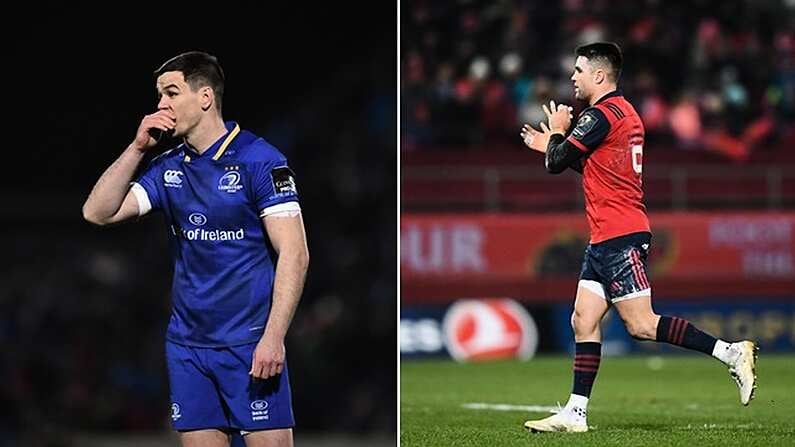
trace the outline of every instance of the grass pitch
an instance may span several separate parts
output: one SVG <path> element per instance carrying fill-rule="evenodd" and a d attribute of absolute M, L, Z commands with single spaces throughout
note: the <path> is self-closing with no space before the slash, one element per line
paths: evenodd
<path fill-rule="evenodd" d="M 538 357 L 528 362 L 500 362 L 473 364 L 458 364 L 452 361 L 401 361 L 400 416 L 400 446 L 407 446 L 592 446 L 762 446 L 795 445 L 795 356 L 765 354 L 761 351 L 757 366 L 758 388 L 754 399 L 747 408 L 739 403 L 738 390 L 725 367 L 716 360 L 703 356 L 684 356 L 603 358 L 588 408 L 589 433 L 580 434 L 530 434 L 523 427 L 524 421 L 549 416 L 549 411 L 528 411 L 527 406 L 564 406 L 571 389 L 571 358 L 563 356 Z"/>

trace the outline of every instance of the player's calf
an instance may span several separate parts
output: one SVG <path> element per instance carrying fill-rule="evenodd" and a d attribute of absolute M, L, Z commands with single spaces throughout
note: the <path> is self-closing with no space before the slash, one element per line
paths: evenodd
<path fill-rule="evenodd" d="M 688 349 L 699 351 L 708 355 L 712 355 L 718 339 L 700 330 L 687 320 L 677 317 L 661 316 L 657 325 L 655 339 L 659 342 L 664 342 L 676 345 Z"/>

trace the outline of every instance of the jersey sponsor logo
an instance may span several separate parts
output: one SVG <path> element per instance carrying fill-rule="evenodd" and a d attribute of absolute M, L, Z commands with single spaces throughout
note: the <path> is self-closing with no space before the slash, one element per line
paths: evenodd
<path fill-rule="evenodd" d="M 251 401 L 250 408 L 253 410 L 258 411 L 266 409 L 268 406 L 268 402 L 265 400 L 256 400 L 252 402 Z"/>
<path fill-rule="evenodd" d="M 179 404 L 177 403 L 172 403 L 171 406 L 171 417 L 174 422 L 180 418 L 181 418 L 181 409 Z"/>
<path fill-rule="evenodd" d="M 242 228 L 235 230 L 221 230 L 217 229 L 213 230 L 207 230 L 199 228 L 191 229 L 186 229 L 171 225 L 172 234 L 190 241 L 210 241 L 214 242 L 221 241 L 228 241 L 243 240 L 245 237 L 245 232 Z"/>
<path fill-rule="evenodd" d="M 253 421 L 264 420 L 268 420 L 269 416 L 267 408 L 268 408 L 268 402 L 265 400 L 256 400 L 251 402 L 250 406 L 252 419 Z"/>
<path fill-rule="evenodd" d="M 282 195 L 292 195 L 297 194 L 297 189 L 294 177 L 295 175 L 288 166 L 274 168 L 271 172 L 271 177 L 273 185 L 274 194 L 277 196 Z"/>
<path fill-rule="evenodd" d="M 202 226 L 206 224 L 207 220 L 206 216 L 201 213 L 192 213 L 189 217 L 188 219 L 191 224 L 198 226 Z"/>
<path fill-rule="evenodd" d="M 598 119 L 592 115 L 588 113 L 582 115 L 578 121 L 576 126 L 572 133 L 573 136 L 577 139 L 582 139 L 594 126 L 597 123 Z"/>
<path fill-rule="evenodd" d="M 181 176 L 185 176 L 183 172 L 178 170 L 166 170 L 163 176 L 164 182 L 164 186 L 169 187 L 182 188 L 182 180 Z"/>
<path fill-rule="evenodd" d="M 229 171 L 224 174 L 219 180 L 218 185 L 218 190 L 223 191 L 229 193 L 234 193 L 243 188 L 243 185 L 240 184 L 241 177 L 239 171 Z"/>
<path fill-rule="evenodd" d="M 515 301 L 510 299 L 488 299 L 484 300 L 462 300 L 455 303 L 446 313 L 443 323 L 443 331 L 446 345 L 453 358 L 458 361 L 473 361 L 506 358 L 517 358 L 526 360 L 534 356 L 538 343 L 538 333 L 536 325 L 529 313 Z"/>

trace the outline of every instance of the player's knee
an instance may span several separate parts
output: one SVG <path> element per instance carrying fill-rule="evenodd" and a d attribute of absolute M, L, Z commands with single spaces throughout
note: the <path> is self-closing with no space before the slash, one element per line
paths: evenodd
<path fill-rule="evenodd" d="M 588 335 L 592 334 L 597 331 L 599 322 L 598 320 L 576 310 L 571 315 L 571 324 L 575 334 Z"/>

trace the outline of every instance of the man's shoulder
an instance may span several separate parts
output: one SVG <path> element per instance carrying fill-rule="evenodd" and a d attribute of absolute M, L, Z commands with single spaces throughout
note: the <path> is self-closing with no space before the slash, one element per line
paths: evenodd
<path fill-rule="evenodd" d="M 167 162 L 171 160 L 177 160 L 184 156 L 184 143 L 183 143 L 173 148 L 169 149 L 158 155 L 153 158 L 150 163 L 152 165 L 159 164 Z"/>
<path fill-rule="evenodd" d="M 601 103 L 596 105 L 590 105 L 582 110 L 579 116 L 582 117 L 587 115 L 591 118 L 596 119 L 605 119 L 606 117 L 601 107 Z"/>
<path fill-rule="evenodd" d="M 634 106 L 623 94 L 618 96 L 612 97 L 596 105 L 608 117 L 615 120 L 620 120 L 629 116 L 638 115 Z"/>
<path fill-rule="evenodd" d="M 610 128 L 610 122 L 598 105 L 589 106 L 582 111 L 579 116 L 572 133 L 575 138 L 581 139 L 590 133 L 597 133 Z"/>
<path fill-rule="evenodd" d="M 241 130 L 238 139 L 238 147 L 235 152 L 235 158 L 240 161 L 254 163 L 280 161 L 285 160 L 285 157 L 278 149 L 263 138 L 247 130 Z"/>

